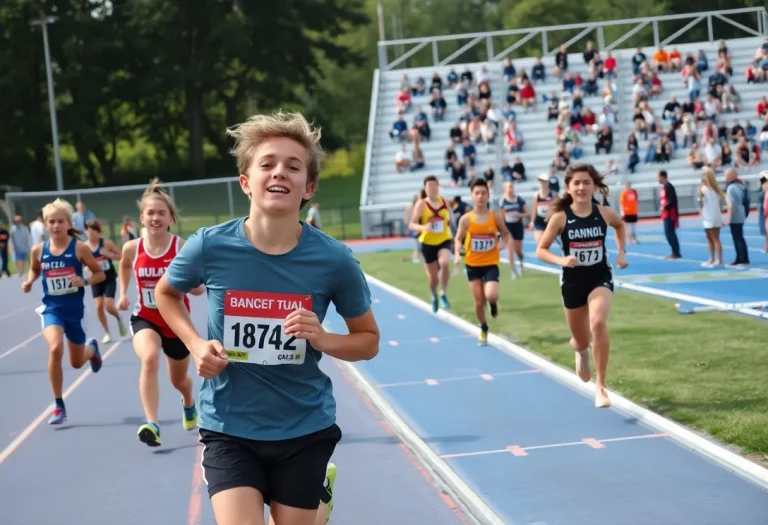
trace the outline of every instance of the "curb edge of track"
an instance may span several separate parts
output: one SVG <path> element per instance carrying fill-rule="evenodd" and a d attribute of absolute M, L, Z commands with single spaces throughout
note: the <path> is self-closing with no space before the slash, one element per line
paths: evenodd
<path fill-rule="evenodd" d="M 488 505 L 485 501 L 472 490 L 421 438 L 404 420 L 385 398 L 376 389 L 368 378 L 352 363 L 336 359 L 336 364 L 354 384 L 369 400 L 401 441 L 428 472 L 438 485 L 440 489 L 446 492 L 460 507 L 467 516 L 480 525 L 515 525 L 514 522 L 502 520 Z"/>
<path fill-rule="evenodd" d="M 640 422 L 667 433 L 671 439 L 680 445 L 716 463 L 725 469 L 757 485 L 763 489 L 768 491 L 768 469 L 761 466 L 695 433 L 679 424 L 637 404 L 609 389 L 612 404 L 612 408 L 636 419 Z M 544 375 L 590 398 L 594 395 L 594 382 L 583 383 L 576 374 L 530 351 L 494 334 L 489 334 L 489 342 L 493 347 L 542 371 Z M 441 310 L 434 314 L 427 302 L 365 273 L 367 279 L 384 290 L 401 299 L 465 332 L 475 335 L 479 334 L 479 328 L 454 314 Z"/>

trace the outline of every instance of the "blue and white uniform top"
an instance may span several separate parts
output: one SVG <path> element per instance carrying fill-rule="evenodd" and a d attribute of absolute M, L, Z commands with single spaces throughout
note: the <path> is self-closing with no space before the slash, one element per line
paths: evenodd
<path fill-rule="evenodd" d="M 511 202 L 505 198 L 507 197 L 502 197 L 499 202 L 499 207 L 503 212 L 505 223 L 510 224 L 520 222 L 522 218 L 513 214 L 514 213 L 522 214 L 526 203 L 522 196 L 516 195 Z"/>
<path fill-rule="evenodd" d="M 44 308 L 41 313 L 54 313 L 63 318 L 75 320 L 83 319 L 84 312 L 84 288 L 72 286 L 73 277 L 83 277 L 83 266 L 76 253 L 77 240 L 72 239 L 64 252 L 59 255 L 52 254 L 50 250 L 50 240 L 45 241 L 42 248 L 40 261 L 43 293 L 43 301 Z"/>

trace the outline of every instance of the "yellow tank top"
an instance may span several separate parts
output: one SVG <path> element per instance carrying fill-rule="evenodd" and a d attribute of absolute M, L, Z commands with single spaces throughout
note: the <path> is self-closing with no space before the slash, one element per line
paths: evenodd
<path fill-rule="evenodd" d="M 451 240 L 450 221 L 450 212 L 444 199 L 440 196 L 441 206 L 438 208 L 433 208 L 427 199 L 424 199 L 425 206 L 420 217 L 420 223 L 429 226 L 429 231 L 423 232 L 419 235 L 419 242 L 427 245 L 436 246 Z"/>
<path fill-rule="evenodd" d="M 498 232 L 493 213 L 489 211 L 487 221 L 483 224 L 476 222 L 474 212 L 467 213 L 469 223 L 466 237 L 464 241 L 465 253 L 465 264 L 469 266 L 491 266 L 500 264 L 500 253 L 497 246 Z"/>

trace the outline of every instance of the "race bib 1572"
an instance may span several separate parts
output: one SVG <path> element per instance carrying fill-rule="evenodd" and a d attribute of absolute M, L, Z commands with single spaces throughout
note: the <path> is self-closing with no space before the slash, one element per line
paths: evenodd
<path fill-rule="evenodd" d="M 77 292 L 77 288 L 72 285 L 72 281 L 77 275 L 75 269 L 71 267 L 47 270 L 44 275 L 47 288 L 47 293 L 50 295 L 63 295 Z"/>
<path fill-rule="evenodd" d="M 569 242 L 569 253 L 576 258 L 578 266 L 590 266 L 602 262 L 603 258 L 603 242 L 598 240 L 597 241 L 575 242 Z"/>
<path fill-rule="evenodd" d="M 306 354 L 306 340 L 286 334 L 284 330 L 284 321 L 290 313 L 301 308 L 312 311 L 312 297 L 309 295 L 238 291 L 227 291 L 225 295 L 224 314 L 224 346 L 230 360 L 261 365 L 279 365 L 284 364 L 299 365 L 304 362 Z"/>

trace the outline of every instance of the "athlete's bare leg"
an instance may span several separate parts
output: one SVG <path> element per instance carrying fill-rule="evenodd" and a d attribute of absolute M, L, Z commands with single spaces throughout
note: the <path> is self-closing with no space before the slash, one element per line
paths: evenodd
<path fill-rule="evenodd" d="M 589 362 L 590 330 L 589 317 L 589 307 L 586 305 L 582 307 L 574 309 L 565 309 L 566 320 L 571 334 L 570 345 L 575 352 L 576 364 L 576 371 L 582 381 L 587 382 L 591 379 L 591 372 Z"/>
<path fill-rule="evenodd" d="M 178 360 L 167 358 L 168 373 L 171 384 L 182 394 L 184 407 L 191 407 L 194 401 L 192 392 L 193 388 L 193 384 L 191 379 L 188 374 L 188 367 L 190 358 L 188 357 L 182 360 Z"/>
<path fill-rule="evenodd" d="M 613 292 L 606 287 L 600 286 L 590 293 L 588 300 L 590 331 L 593 339 L 593 352 L 596 365 L 596 378 L 595 383 L 597 388 L 595 404 L 599 407 L 606 407 L 610 405 L 605 388 L 605 384 L 609 357 L 610 345 L 609 333 L 607 326 L 607 320 L 613 297 Z"/>
<path fill-rule="evenodd" d="M 141 362 L 141 366 L 139 386 L 140 395 L 147 422 L 157 423 L 158 419 L 159 393 L 158 376 L 159 366 L 159 358 L 161 351 L 161 337 L 151 329 L 144 329 L 137 332 L 133 337 L 133 344 L 135 351 Z"/>
<path fill-rule="evenodd" d="M 452 253 L 447 249 L 441 249 L 438 254 L 439 276 L 439 281 L 442 293 L 447 293 L 447 288 L 450 275 L 449 265 Z"/>
<path fill-rule="evenodd" d="M 425 268 L 427 276 L 429 288 L 433 296 L 437 296 L 437 289 L 439 281 L 438 276 L 438 262 L 436 261 L 431 263 L 425 263 Z"/>
<path fill-rule="evenodd" d="M 43 330 L 42 334 L 48 346 L 49 351 L 48 362 L 48 370 L 49 378 L 54 396 L 54 398 L 61 398 L 63 387 L 63 371 L 62 366 L 64 343 L 64 336 L 63 327 L 56 325 L 50 325 Z"/>
<path fill-rule="evenodd" d="M 486 299 L 483 283 L 481 279 L 476 279 L 469 282 L 469 287 L 474 299 L 474 310 L 479 323 L 483 326 L 485 326 L 487 322 L 485 311 Z"/>
<path fill-rule="evenodd" d="M 236 487 L 216 493 L 211 499 L 213 509 L 217 525 L 264 525 L 264 500 L 262 495 L 257 489 L 250 487 Z"/>
<path fill-rule="evenodd" d="M 311 525 L 326 525 L 326 504 L 320 501 L 319 507 L 314 517 L 314 521 L 310 522 Z M 280 522 L 276 522 L 273 516 L 274 508 L 275 504 L 273 504 L 270 512 L 269 525 L 286 525 L 284 524 L 292 525 L 295 523 L 305 523 L 303 522 L 292 521 Z M 304 509 L 292 509 L 289 507 L 279 506 L 286 509 L 296 510 L 300 510 L 304 511 Z"/>
<path fill-rule="evenodd" d="M 94 302 L 97 314 L 98 319 L 105 333 L 109 335 L 109 330 L 107 320 L 105 313 L 104 302 L 104 296 L 94 298 Z"/>

